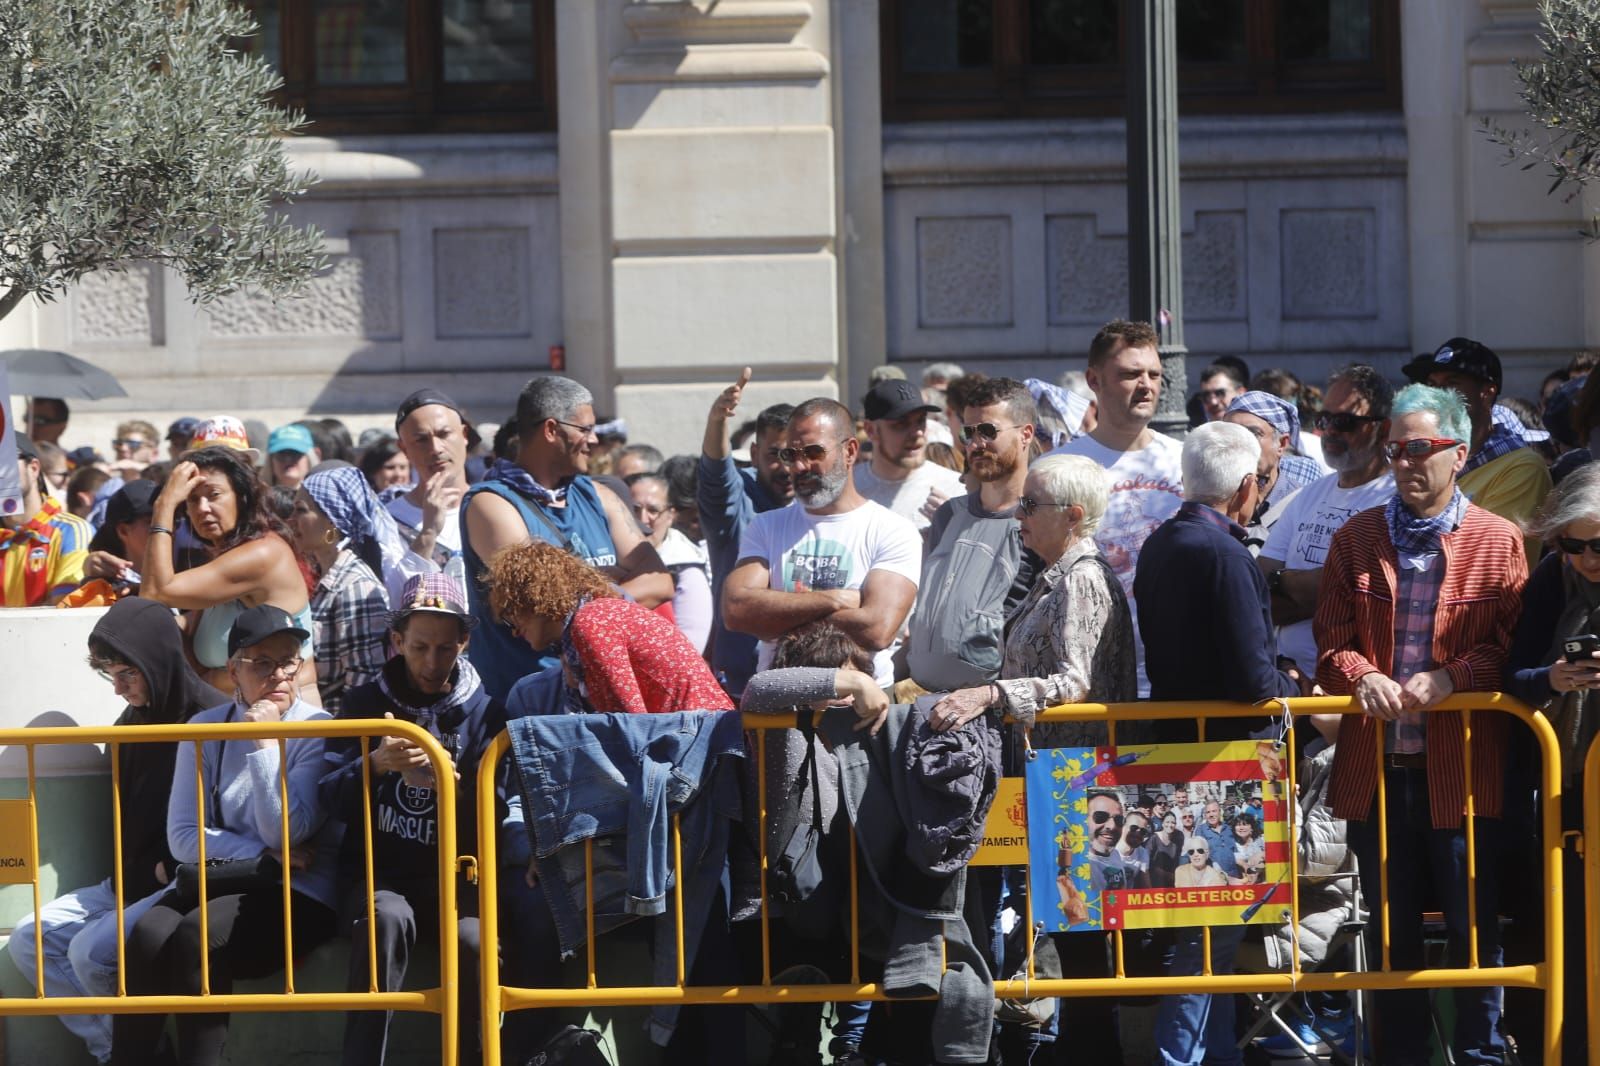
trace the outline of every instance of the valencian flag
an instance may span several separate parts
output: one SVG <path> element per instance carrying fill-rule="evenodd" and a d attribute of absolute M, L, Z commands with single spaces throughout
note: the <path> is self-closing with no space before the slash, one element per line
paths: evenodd
<path fill-rule="evenodd" d="M 1097 931 L 1209 925 L 1280 924 L 1290 919 L 1292 851 L 1288 823 L 1287 749 L 1271 741 L 1131 745 L 1116 747 L 1038 749 L 1026 765 L 1027 829 L 1033 916 L 1048 931 Z"/>

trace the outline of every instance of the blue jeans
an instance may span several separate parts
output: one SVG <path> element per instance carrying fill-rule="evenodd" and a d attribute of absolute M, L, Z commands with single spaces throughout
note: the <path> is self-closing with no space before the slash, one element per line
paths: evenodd
<path fill-rule="evenodd" d="M 1419 969 L 1424 963 L 1422 920 L 1424 887 L 1430 882 L 1444 912 L 1447 937 L 1447 966 L 1467 965 L 1469 928 L 1465 829 L 1433 829 L 1424 769 L 1386 769 L 1389 862 L 1390 964 L 1394 970 Z M 1431 1062 L 1428 991 L 1407 989 L 1373 994 L 1379 1061 L 1397 1066 Z M 1457 1064 L 1502 1063 L 1505 1044 L 1498 1030 L 1503 990 L 1496 986 L 1455 990 L 1456 1022 L 1451 1042 Z M 1498 914 L 1499 857 L 1504 838 L 1500 821 L 1478 817 L 1475 822 L 1479 966 L 1498 967 L 1502 962 Z M 1366 821 L 1349 821 L 1349 840 L 1359 859 L 1363 893 L 1372 912 L 1367 927 L 1369 963 L 1381 966 L 1380 870 L 1376 798 Z"/>
<path fill-rule="evenodd" d="M 1233 993 L 1221 994 L 1188 994 L 1162 997 L 1158 1005 L 1156 1024 L 1156 1043 L 1162 1066 L 1235 1066 L 1243 1060 L 1235 1038 Z M 1204 945 L 1203 928 L 1194 927 L 1175 930 L 1176 944 L 1169 976 L 1193 976 L 1203 973 Z M 1237 950 L 1244 937 L 1246 926 L 1211 927 L 1212 974 L 1232 974 Z"/>
<path fill-rule="evenodd" d="M 38 958 L 35 949 L 35 915 L 24 916 L 15 927 L 8 946 L 15 964 L 32 987 L 41 968 L 46 996 L 115 996 L 117 988 L 117 952 L 115 890 L 110 878 L 99 884 L 73 890 L 43 905 L 36 918 L 42 934 L 43 959 Z M 102 1063 L 109 1060 L 111 1052 L 111 1019 L 109 1015 L 59 1015 L 62 1024 L 86 1043 L 91 1054 Z M 157 897 L 158 893 L 138 902 L 125 901 L 124 929 L 129 932 Z"/>

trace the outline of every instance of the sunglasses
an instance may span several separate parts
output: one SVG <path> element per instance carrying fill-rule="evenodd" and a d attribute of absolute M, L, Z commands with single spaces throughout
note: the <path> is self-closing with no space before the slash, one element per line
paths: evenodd
<path fill-rule="evenodd" d="M 111 440 L 114 447 L 126 447 L 132 449 L 148 446 L 152 446 L 153 442 L 147 441 L 141 438 L 119 438 Z"/>
<path fill-rule="evenodd" d="M 818 462 L 827 456 L 831 446 L 819 444 L 810 444 L 799 448 L 788 447 L 780 449 L 777 453 L 778 460 L 785 465 L 795 465 L 802 461 L 810 463 Z"/>
<path fill-rule="evenodd" d="M 1116 828 L 1121 828 L 1125 822 L 1125 817 L 1120 814 L 1113 814 L 1104 810 L 1091 812 L 1090 819 L 1092 823 L 1097 826 L 1105 824 L 1108 820 L 1113 822 Z"/>
<path fill-rule="evenodd" d="M 1364 424 L 1384 421 L 1381 417 L 1340 412 L 1336 413 L 1324 411 L 1317 413 L 1313 420 L 1314 427 L 1320 431 L 1331 431 L 1341 433 L 1351 433 Z"/>
<path fill-rule="evenodd" d="M 1409 459 L 1416 460 L 1425 459 L 1445 449 L 1458 446 L 1461 442 L 1452 439 L 1436 438 L 1415 438 L 1400 442 L 1389 442 L 1384 445 L 1383 454 L 1390 463 L 1394 463 L 1403 455 Z"/>
<path fill-rule="evenodd" d="M 1137 835 L 1144 836 L 1149 835 L 1150 829 L 1144 825 L 1128 825 L 1127 832 L 1130 837 Z"/>
<path fill-rule="evenodd" d="M 1073 503 L 1056 503 L 1039 501 L 1029 496 L 1020 496 L 1016 509 L 1023 517 L 1032 517 L 1039 508 L 1053 508 L 1062 509 L 1072 507 Z"/>
<path fill-rule="evenodd" d="M 1187 849 L 1185 853 L 1190 855 L 1199 854 L 1209 854 L 1209 849 L 1204 847 L 1192 847 Z"/>
<path fill-rule="evenodd" d="M 1600 538 L 1587 540 L 1567 537 L 1558 537 L 1556 543 L 1564 554 L 1576 556 L 1584 553 L 1585 549 L 1596 554 L 1600 554 Z"/>
<path fill-rule="evenodd" d="M 961 431 L 964 440 L 971 442 L 979 438 L 989 442 L 995 441 L 1001 432 L 1019 428 L 1018 426 L 999 426 L 991 422 L 983 422 L 964 426 Z"/>

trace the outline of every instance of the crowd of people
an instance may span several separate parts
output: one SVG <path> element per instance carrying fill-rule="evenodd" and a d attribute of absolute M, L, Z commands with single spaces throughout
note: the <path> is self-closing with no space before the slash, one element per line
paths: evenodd
<path fill-rule="evenodd" d="M 970 766 L 972 802 L 914 877 L 932 878 L 913 911 L 943 930 L 948 964 L 939 1003 L 838 1003 L 827 1062 L 1124 1062 L 1117 1000 L 1073 997 L 998 1016 L 951 977 L 1004 973 L 1006 912 L 1022 913 L 1023 870 L 966 865 L 949 847 L 1031 748 L 1109 744 L 1105 723 L 1035 721 L 1055 704 L 1214 700 L 1255 703 L 1317 692 L 1355 697 L 1362 714 L 1316 717 L 1299 728 L 1301 754 L 1331 767 L 1317 799 L 1353 854 L 1368 904 L 1380 898 L 1380 849 L 1387 851 L 1388 957 L 1397 970 L 1423 966 L 1423 912 L 1442 910 L 1451 962 L 1539 956 L 1538 751 L 1528 731 L 1495 714 L 1474 715 L 1468 781 L 1463 712 L 1425 713 L 1454 692 L 1508 690 L 1546 713 L 1560 738 L 1562 780 L 1573 782 L 1597 730 L 1589 696 L 1600 683 L 1600 468 L 1588 461 L 1600 424 L 1600 377 L 1588 352 L 1549 375 L 1537 401 L 1512 402 L 1494 351 L 1458 336 L 1389 373 L 1352 363 L 1318 386 L 1222 358 L 1201 370 L 1183 441 L 1152 429 L 1165 384 L 1155 329 L 1119 319 L 1096 333 L 1083 368 L 1055 380 L 998 378 L 937 363 L 915 384 L 895 365 L 876 370 L 857 411 L 824 396 L 747 410 L 748 368 L 712 402 L 699 454 L 668 457 L 597 414 L 589 390 L 560 374 L 533 378 L 495 431 L 434 388 L 404 398 L 389 433 L 352 435 L 334 420 L 307 420 L 256 433 L 233 416 L 119 425 L 110 456 L 61 445 L 71 414 L 63 401 L 35 397 L 17 442 L 24 509 L 0 531 L 4 606 L 111 606 L 89 637 L 89 662 L 128 704 L 121 723 L 401 719 L 430 731 L 452 758 L 453 784 L 407 739 L 286 742 L 270 742 L 244 739 L 203 745 L 197 804 L 194 746 L 143 744 L 120 762 L 128 993 L 199 992 L 201 915 L 208 930 L 211 992 L 283 965 L 281 884 L 291 877 L 295 949 L 351 938 L 350 988 L 400 988 L 414 947 L 438 936 L 437 789 L 458 788 L 460 853 L 473 854 L 475 775 L 489 739 L 509 728 L 515 757 L 502 778 L 502 964 L 519 984 L 554 984 L 582 922 L 557 845 L 606 833 L 599 796 L 612 787 L 659 791 L 615 829 L 638 835 L 612 856 L 627 915 L 650 916 L 666 888 L 663 812 L 695 801 L 719 811 L 754 786 L 755 744 L 693 717 L 801 710 L 803 728 L 766 738 L 767 851 L 783 891 L 764 901 L 739 898 L 740 832 L 704 816 L 683 829 L 695 868 L 675 871 L 694 902 L 691 975 L 733 983 L 760 979 L 748 918 L 772 906 L 775 973 L 845 980 L 835 887 L 851 875 L 847 820 L 870 867 L 883 812 L 860 789 L 871 742 L 899 753 L 914 778 Z M 1264 861 L 1261 796 L 1178 785 L 1092 794 L 1089 862 L 1098 888 L 1257 885 Z M 117 927 L 110 881 L 53 900 L 12 934 L 12 958 L 50 994 L 96 994 L 117 987 Z M 586 1061 L 585 1035 L 546 1010 L 512 1012 L 498 1035 L 474 1025 L 479 902 L 465 880 L 459 894 L 464 1057 L 498 1038 L 509 1061 Z M 101 1062 L 220 1062 L 227 1015 L 181 1015 L 170 1047 L 158 1014 L 63 1018 Z M 1194 993 L 1160 998 L 1152 1033 L 1161 1064 L 1240 1063 L 1235 996 Z M 1458 1062 L 1501 1062 L 1508 1043 L 1541 1047 L 1539 1011 L 1487 987 L 1458 990 L 1450 1045 Z M 1191 975 L 1231 971 L 1246 928 L 1175 929 L 1132 952 L 1129 971 Z M 1425 990 L 1377 992 L 1370 1017 L 1378 1062 L 1428 1063 Z M 656 1017 L 651 1031 L 675 1062 L 743 1062 L 744 1049 L 713 1006 Z M 1583 1047 L 1581 881 L 1570 863 L 1567 1049 Z M 784 1008 L 771 1062 L 823 1063 L 816 1008 Z M 1062 932 L 1049 938 L 1066 977 L 1112 973 L 1106 935 Z M 345 1062 L 383 1062 L 389 1017 L 358 1012 L 346 1024 Z M 1117 723 L 1117 745 L 1195 741 L 1194 719 Z M 1207 741 L 1275 736 L 1265 715 L 1207 722 Z M 903 915 L 863 939 L 890 981 Z M 674 786 L 637 779 L 624 750 L 670 765 Z M 206 899 L 191 882 L 202 844 L 215 873 Z M 372 810 L 373 882 L 362 867 L 363 806 Z M 1465 837 L 1474 834 L 1477 898 L 1469 908 Z M 1564 826 L 1581 824 L 1576 788 L 1561 797 Z M 1378 775 L 1387 791 L 1387 841 L 1378 838 Z M 848 706 L 844 733 L 810 713 Z M 1336 996 L 1305 1010 L 1335 1017 L 1349 1005 Z M 877 887 L 890 900 L 906 889 L 899 871 Z M 1498 883 L 1510 863 L 1533 885 Z"/>

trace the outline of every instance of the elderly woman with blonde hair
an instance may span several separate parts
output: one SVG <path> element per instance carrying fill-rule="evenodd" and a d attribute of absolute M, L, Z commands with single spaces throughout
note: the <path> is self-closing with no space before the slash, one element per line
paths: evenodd
<path fill-rule="evenodd" d="M 1130 701 L 1137 695 L 1132 613 L 1119 581 L 1097 549 L 1093 536 L 1106 510 L 1109 488 L 1106 470 L 1087 457 L 1054 455 L 1037 460 L 1030 469 L 1017 508 L 1023 546 L 1039 555 L 1043 568 L 1030 594 L 1014 608 L 1005 621 L 999 681 L 950 693 L 934 706 L 930 720 L 934 729 L 952 729 L 991 708 L 1001 709 L 1019 722 L 1031 725 L 1038 710 L 1062 703 Z M 1032 743 L 1039 747 L 1098 745 L 1107 742 L 1105 726 L 1092 723 L 1052 723 L 1033 726 Z"/>

